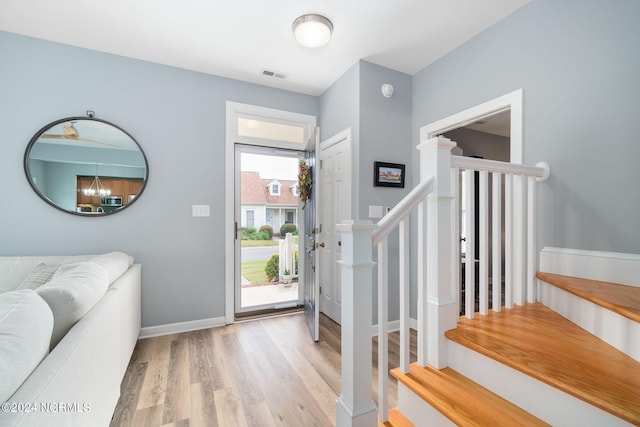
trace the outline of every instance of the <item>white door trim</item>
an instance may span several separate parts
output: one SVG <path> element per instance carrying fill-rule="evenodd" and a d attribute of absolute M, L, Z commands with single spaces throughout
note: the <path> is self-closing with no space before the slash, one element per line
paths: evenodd
<path fill-rule="evenodd" d="M 235 165 L 235 143 L 247 143 L 277 148 L 304 150 L 304 145 L 280 141 L 265 141 L 253 139 L 249 141 L 238 135 L 237 123 L 239 117 L 246 117 L 259 118 L 268 121 L 304 126 L 305 130 L 304 141 L 308 140 L 316 125 L 316 117 L 310 115 L 227 101 L 226 106 L 225 179 L 225 218 L 224 222 L 225 230 L 224 234 L 225 256 L 225 321 L 227 325 L 235 322 L 235 308 L 234 303 L 235 295 L 235 268 L 234 264 L 235 256 L 234 244 L 235 236 Z"/>
<path fill-rule="evenodd" d="M 465 126 L 486 117 L 503 111 L 510 110 L 510 163 L 523 164 L 523 89 L 519 89 L 509 93 L 434 122 L 420 128 L 420 142 L 431 138 L 457 128 Z"/>

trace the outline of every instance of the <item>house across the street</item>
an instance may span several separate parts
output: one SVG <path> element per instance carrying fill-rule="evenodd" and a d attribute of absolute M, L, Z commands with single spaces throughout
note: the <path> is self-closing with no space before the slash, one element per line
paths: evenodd
<path fill-rule="evenodd" d="M 281 179 L 261 179 L 259 172 L 241 171 L 241 226 L 259 228 L 263 225 L 273 226 L 274 233 L 279 233 L 280 227 L 287 222 L 298 226 L 298 181 Z"/>

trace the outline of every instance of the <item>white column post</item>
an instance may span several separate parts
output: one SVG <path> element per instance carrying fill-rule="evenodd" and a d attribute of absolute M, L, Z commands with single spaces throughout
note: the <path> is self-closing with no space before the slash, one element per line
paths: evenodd
<path fill-rule="evenodd" d="M 418 283 L 419 287 L 426 287 L 426 295 L 428 336 L 427 341 L 427 364 L 439 369 L 448 366 L 448 356 L 446 339 L 443 333 L 456 327 L 458 316 L 455 294 L 457 286 L 452 279 L 452 252 L 453 239 L 451 210 L 453 202 L 451 187 L 451 149 L 457 144 L 448 139 L 440 136 L 425 141 L 418 146 L 420 153 L 420 167 L 421 181 L 434 177 L 433 191 L 427 198 L 427 264 L 426 283 Z"/>
<path fill-rule="evenodd" d="M 341 343 L 342 391 L 336 402 L 336 427 L 368 427 L 377 425 L 377 410 L 373 401 L 372 380 L 372 311 L 373 289 L 372 233 L 377 226 L 368 220 L 343 221 L 337 228 L 341 235 L 342 246 L 341 275 L 342 290 L 341 319 L 341 331 L 342 338 Z"/>
<path fill-rule="evenodd" d="M 278 271 L 278 275 L 277 280 L 279 281 L 283 279 L 284 269 L 285 269 L 286 247 L 286 243 L 284 239 L 278 241 L 279 248 Z"/>
<path fill-rule="evenodd" d="M 286 258 L 285 269 L 289 270 L 290 275 L 295 275 L 294 268 L 294 242 L 292 233 L 286 233 L 286 239 L 285 237 L 286 245 Z"/>

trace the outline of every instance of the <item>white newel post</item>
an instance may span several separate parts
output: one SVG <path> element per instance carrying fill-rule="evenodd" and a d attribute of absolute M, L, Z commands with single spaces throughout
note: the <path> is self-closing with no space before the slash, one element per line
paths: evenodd
<path fill-rule="evenodd" d="M 458 244 L 453 242 L 452 215 L 453 198 L 451 188 L 451 150 L 456 144 L 448 139 L 440 136 L 425 141 L 418 146 L 420 153 L 420 170 L 421 182 L 434 176 L 433 191 L 427 197 L 427 250 L 426 283 L 419 283 L 423 288 L 422 296 L 426 294 L 426 302 L 419 303 L 426 307 L 426 326 L 428 330 L 426 347 L 426 364 L 441 369 L 448 366 L 447 342 L 444 334 L 447 330 L 455 328 L 459 314 L 455 296 L 458 286 L 452 279 L 452 244 Z"/>
<path fill-rule="evenodd" d="M 354 221 L 345 221 L 336 227 L 341 234 L 342 248 L 341 272 L 342 298 L 341 306 L 342 334 L 341 346 L 342 388 L 341 393 L 336 402 L 336 427 L 368 427 L 377 425 L 377 410 L 372 398 L 372 292 L 373 264 L 372 257 L 372 232 L 378 227 L 368 220 L 358 220 Z"/>

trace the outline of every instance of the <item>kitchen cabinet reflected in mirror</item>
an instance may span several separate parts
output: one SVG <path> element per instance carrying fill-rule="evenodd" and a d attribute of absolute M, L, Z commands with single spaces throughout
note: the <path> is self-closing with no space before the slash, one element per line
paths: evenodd
<path fill-rule="evenodd" d="M 56 121 L 45 126 L 31 139 L 25 153 L 25 171 L 30 184 L 39 196 L 54 207 L 73 214 L 89 216 L 99 216 L 115 213 L 133 204 L 144 190 L 148 176 L 148 166 L 146 158 L 141 148 L 134 138 L 121 128 L 109 122 L 91 117 L 71 117 Z"/>

